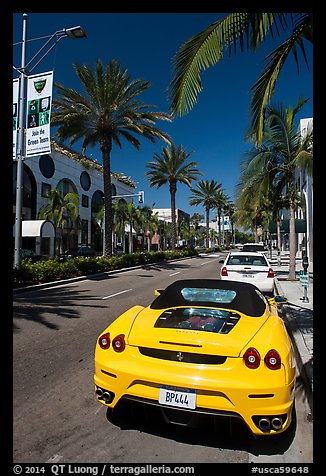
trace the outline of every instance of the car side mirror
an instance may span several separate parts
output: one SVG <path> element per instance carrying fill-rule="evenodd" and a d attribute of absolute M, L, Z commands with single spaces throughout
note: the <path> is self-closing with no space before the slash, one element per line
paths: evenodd
<path fill-rule="evenodd" d="M 219 263 L 224 263 L 224 259 L 220 259 L 222 260 L 219 260 Z"/>
<path fill-rule="evenodd" d="M 155 289 L 154 291 L 154 295 L 158 296 L 165 290 L 163 289 Z"/>

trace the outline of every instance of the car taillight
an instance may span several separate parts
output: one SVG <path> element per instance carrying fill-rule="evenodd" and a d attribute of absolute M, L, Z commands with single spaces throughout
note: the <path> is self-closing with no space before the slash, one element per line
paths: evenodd
<path fill-rule="evenodd" d="M 122 352 L 125 348 L 125 338 L 124 334 L 119 334 L 121 335 L 118 335 L 113 339 L 112 344 L 113 349 L 117 352 Z"/>
<path fill-rule="evenodd" d="M 99 337 L 98 342 L 101 348 L 105 350 L 109 348 L 110 346 L 110 335 L 109 333 L 105 333 Z"/>
<path fill-rule="evenodd" d="M 274 273 L 272 269 L 273 268 L 269 268 L 268 274 L 267 277 L 270 278 L 274 278 Z"/>
<path fill-rule="evenodd" d="M 243 357 L 243 359 L 245 363 L 246 366 L 251 369 L 255 369 L 259 367 L 260 363 L 260 355 L 258 351 L 254 348 L 248 348 L 245 353 Z"/>
<path fill-rule="evenodd" d="M 221 270 L 221 276 L 228 276 L 227 268 L 224 266 Z"/>
<path fill-rule="evenodd" d="M 280 368 L 281 366 L 281 358 L 279 354 L 275 349 L 271 349 L 266 355 L 264 359 L 264 361 L 267 367 L 272 370 L 276 370 Z"/>

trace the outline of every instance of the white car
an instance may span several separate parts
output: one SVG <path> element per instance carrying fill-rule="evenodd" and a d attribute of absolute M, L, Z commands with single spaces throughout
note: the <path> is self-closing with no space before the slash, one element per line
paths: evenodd
<path fill-rule="evenodd" d="M 274 272 L 267 258 L 263 253 L 255 252 L 248 252 L 240 251 L 238 252 L 230 252 L 225 259 L 220 261 L 223 265 L 220 272 L 220 279 L 227 280 L 245 282 L 253 284 L 257 287 L 264 293 L 273 296 L 274 286 Z"/>

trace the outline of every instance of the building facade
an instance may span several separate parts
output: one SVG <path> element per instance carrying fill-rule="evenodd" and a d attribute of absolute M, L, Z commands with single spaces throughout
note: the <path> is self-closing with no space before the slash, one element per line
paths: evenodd
<path fill-rule="evenodd" d="M 64 197 L 68 192 L 79 194 L 79 217 L 78 226 L 72 227 L 68 219 L 59 232 L 58 228 L 56 232 L 61 234 L 63 249 L 74 248 L 81 245 L 90 245 L 100 252 L 102 251 L 103 239 L 102 226 L 99 217 L 99 212 L 103 206 L 103 177 L 102 166 L 96 162 L 69 149 L 53 142 L 51 154 L 31 157 L 24 160 L 22 220 L 36 220 L 42 206 L 49 202 L 47 197 L 50 190 L 59 189 Z M 135 194 L 135 185 L 131 179 L 120 174 L 112 174 L 112 196 L 121 196 Z M 13 169 L 13 218 L 15 223 L 16 207 L 16 181 L 17 169 L 16 164 L 14 160 Z M 22 236 L 22 248 L 35 249 L 37 244 L 33 238 Z M 41 254 L 52 255 L 45 241 L 41 247 Z M 125 201 L 130 201 L 133 197 L 126 197 Z"/>
<path fill-rule="evenodd" d="M 295 187 L 303 200 L 303 206 L 295 211 L 295 217 L 298 222 L 303 221 L 305 230 L 304 232 L 300 229 L 296 234 L 296 255 L 298 259 L 305 255 L 308 256 L 309 261 L 313 263 L 313 176 L 308 173 L 297 168 L 295 171 Z M 299 130 L 301 138 L 303 138 L 313 130 L 313 118 L 305 118 L 300 120 Z M 283 250 L 288 250 L 289 246 L 289 233 L 283 234 L 282 247 Z M 289 211 L 284 209 L 281 218 L 288 221 L 289 217 Z"/>

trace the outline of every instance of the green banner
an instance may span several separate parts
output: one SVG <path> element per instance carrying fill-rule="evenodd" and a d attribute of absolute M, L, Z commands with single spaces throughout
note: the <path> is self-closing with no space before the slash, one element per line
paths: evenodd
<path fill-rule="evenodd" d="M 306 220 L 302 219 L 295 219 L 295 233 L 306 233 Z M 289 233 L 289 219 L 285 219 L 287 220 L 281 220 L 281 233 Z M 269 224 L 269 232 L 275 234 L 273 233 L 277 233 L 277 226 L 275 221 L 270 221 Z"/>

